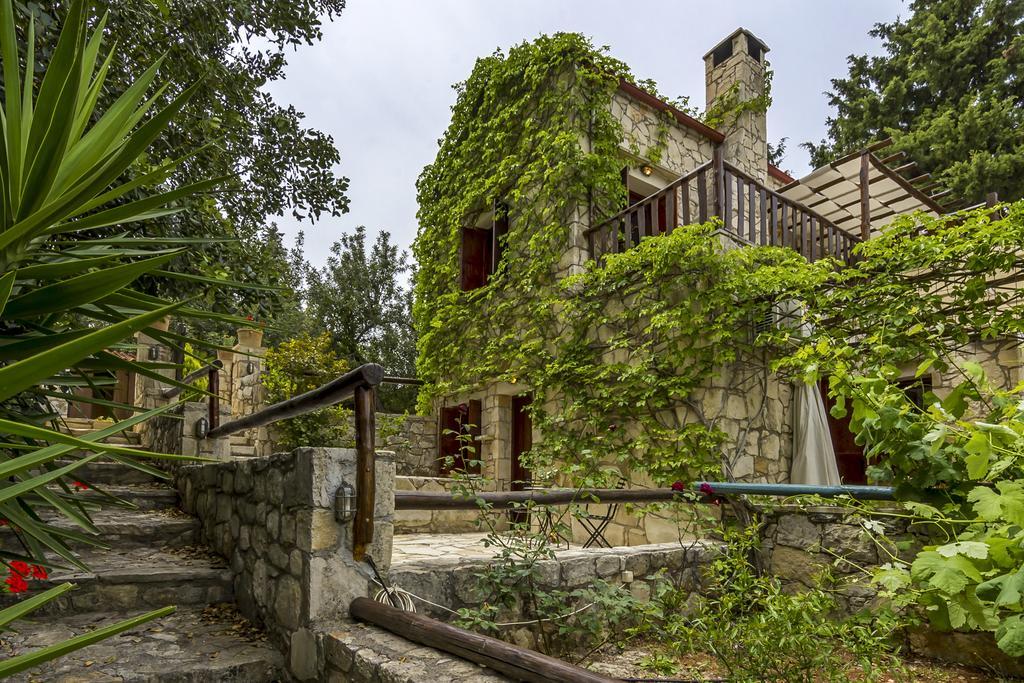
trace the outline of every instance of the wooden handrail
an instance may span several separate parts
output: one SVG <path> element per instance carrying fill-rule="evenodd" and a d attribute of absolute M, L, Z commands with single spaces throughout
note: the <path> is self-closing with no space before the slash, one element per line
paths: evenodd
<path fill-rule="evenodd" d="M 355 438 L 357 458 L 356 469 L 356 507 L 353 524 L 353 556 L 356 561 L 362 561 L 373 538 L 373 517 L 375 501 L 375 424 L 376 390 L 384 378 L 384 369 L 378 364 L 365 364 L 322 386 L 210 430 L 206 436 L 210 438 L 224 437 L 242 430 L 268 425 L 281 420 L 295 417 L 339 403 L 350 398 L 354 399 Z"/>
<path fill-rule="evenodd" d="M 181 384 L 188 384 L 205 375 L 208 375 L 213 370 L 220 370 L 223 366 L 222 360 L 216 359 L 211 362 L 192 372 L 180 380 Z M 166 399 L 174 398 L 184 390 L 182 386 L 174 386 L 162 391 L 161 396 Z M 208 386 L 209 391 L 212 393 Z"/>
<path fill-rule="evenodd" d="M 281 402 L 271 405 L 256 412 L 239 418 L 210 431 L 207 436 L 211 438 L 223 437 L 244 430 L 267 425 L 281 420 L 296 417 L 326 407 L 334 405 L 353 397 L 357 387 L 375 387 L 380 384 L 384 376 L 383 368 L 376 364 L 365 364 L 319 387 Z"/>
<path fill-rule="evenodd" d="M 612 503 L 647 503 L 680 500 L 680 491 L 670 488 L 634 489 L 538 489 L 523 491 L 483 492 L 470 496 L 446 492 L 395 491 L 395 510 L 454 510 L 479 509 L 482 503 L 496 509 L 507 509 L 529 503 L 541 505 L 569 505 L 579 503 L 607 504 Z M 697 502 L 711 502 L 716 496 L 741 495 L 761 495 L 787 497 L 805 495 L 818 495 L 824 497 L 846 496 L 862 500 L 893 500 L 894 494 L 892 487 L 859 485 L 851 486 L 821 486 L 797 484 L 771 484 L 736 482 L 693 482 L 688 488 L 692 491 L 706 494 Z M 704 485 L 710 487 L 710 494 L 704 492 Z"/>

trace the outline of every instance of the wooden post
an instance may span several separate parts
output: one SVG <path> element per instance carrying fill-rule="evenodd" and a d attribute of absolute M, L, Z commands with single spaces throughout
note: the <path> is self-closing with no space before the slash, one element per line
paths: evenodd
<path fill-rule="evenodd" d="M 869 176 L 870 152 L 865 151 L 861 155 L 861 160 L 859 177 L 860 191 L 861 231 L 861 237 L 865 240 L 869 239 L 870 233 L 870 199 Z"/>
<path fill-rule="evenodd" d="M 356 507 L 353 525 L 353 559 L 358 562 L 363 560 L 367 549 L 373 538 L 373 519 L 375 503 L 375 387 L 362 385 L 355 388 L 354 397 L 355 438 L 357 455 L 356 490 Z"/>
<path fill-rule="evenodd" d="M 570 683 L 611 683 L 615 680 L 573 665 L 558 659 L 487 636 L 475 633 L 420 614 L 405 611 L 362 597 L 357 597 L 350 604 L 349 612 L 353 617 L 373 624 L 410 641 L 447 652 L 469 661 L 486 666 L 515 680 L 542 683 L 553 681 L 564 681 Z"/>
<path fill-rule="evenodd" d="M 723 200 L 725 193 L 724 160 L 721 145 L 716 145 L 713 150 L 713 170 L 714 192 L 713 203 L 714 211 L 713 215 L 720 217 L 728 228 L 728 222 L 726 222 L 723 210 Z"/>
<path fill-rule="evenodd" d="M 208 374 L 208 385 L 207 389 L 210 394 L 208 404 L 208 421 L 210 430 L 217 428 L 219 425 L 219 416 L 220 412 L 219 403 L 219 367 L 215 364 L 210 367 Z"/>
<path fill-rule="evenodd" d="M 986 207 L 992 207 L 999 203 L 998 195 L 997 192 L 990 192 L 986 194 Z"/>

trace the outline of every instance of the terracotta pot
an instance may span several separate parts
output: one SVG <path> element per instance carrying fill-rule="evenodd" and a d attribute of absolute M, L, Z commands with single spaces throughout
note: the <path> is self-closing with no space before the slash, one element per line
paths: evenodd
<path fill-rule="evenodd" d="M 239 328 L 236 332 L 239 346 L 253 348 L 260 348 L 262 344 L 263 330 L 252 328 Z"/>

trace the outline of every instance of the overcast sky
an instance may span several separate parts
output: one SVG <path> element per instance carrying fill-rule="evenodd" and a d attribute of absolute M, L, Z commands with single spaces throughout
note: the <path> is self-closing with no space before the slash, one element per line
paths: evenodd
<path fill-rule="evenodd" d="M 402 248 L 409 247 L 416 233 L 415 181 L 423 167 L 434 159 L 438 140 L 447 126 L 455 94 L 450 85 L 468 77 L 476 58 L 547 32 L 576 31 L 591 37 L 596 45 L 609 45 L 613 55 L 627 63 L 638 78 L 653 78 L 667 96 L 689 95 L 693 104 L 704 107 L 704 54 L 740 25 L 751 31 L 770 47 L 768 58 L 775 72 L 772 107 L 768 115 L 768 139 L 790 138 L 782 167 L 798 175 L 808 170 L 808 156 L 797 143 L 821 139 L 828 110 L 824 95 L 830 78 L 845 74 L 847 54 L 879 52 L 879 44 L 866 33 L 876 21 L 890 21 L 907 10 L 900 0 L 784 0 L 652 1 L 629 3 L 615 0 L 350 0 L 342 15 L 324 27 L 324 41 L 289 54 L 286 80 L 273 83 L 268 88 L 277 101 L 306 113 L 308 125 L 329 133 L 341 151 L 340 173 L 350 178 L 350 212 L 342 217 L 325 219 L 313 226 L 276 218 L 287 236 L 305 230 L 307 259 L 322 264 L 332 242 L 356 225 L 366 225 L 371 236 L 387 229 Z"/>

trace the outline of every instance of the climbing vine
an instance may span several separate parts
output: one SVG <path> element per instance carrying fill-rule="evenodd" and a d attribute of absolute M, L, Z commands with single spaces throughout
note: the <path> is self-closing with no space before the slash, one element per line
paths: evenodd
<path fill-rule="evenodd" d="M 620 78 L 632 78 L 624 65 L 576 34 L 557 34 L 479 60 L 470 78 L 457 87 L 459 96 L 435 163 L 425 169 L 418 184 L 421 228 L 414 248 L 419 262 L 414 313 L 420 333 L 419 373 L 429 382 L 420 396 L 425 408 L 438 397 L 469 392 L 493 381 L 516 383 L 534 392 L 533 422 L 545 436 L 532 450 L 533 466 L 568 470 L 575 479 L 601 478 L 608 464 L 620 471 L 645 471 L 661 483 L 718 471 L 725 444 L 742 436 L 723 432 L 717 420 L 724 407 L 709 411 L 692 396 L 722 365 L 743 359 L 751 364 L 750 382 L 763 381 L 766 357 L 755 350 L 751 323 L 779 300 L 827 276 L 830 264 L 810 265 L 792 251 L 773 249 L 725 251 L 710 226 L 688 228 L 607 259 L 601 267 L 579 265 L 586 211 L 595 222 L 622 207 L 623 127 L 609 106 Z M 462 228 L 479 224 L 499 201 L 509 208 L 510 227 L 500 264 L 486 286 L 467 292 L 460 291 L 459 248 Z"/>

